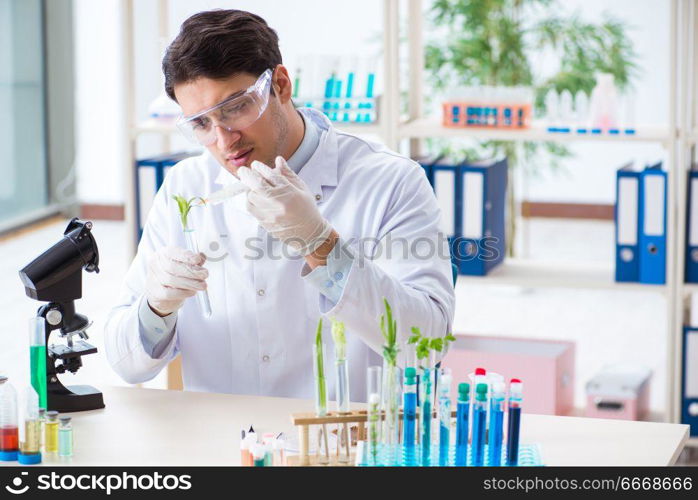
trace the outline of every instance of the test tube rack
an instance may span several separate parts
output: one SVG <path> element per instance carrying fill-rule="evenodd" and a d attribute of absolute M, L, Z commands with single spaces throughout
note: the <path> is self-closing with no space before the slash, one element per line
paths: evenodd
<path fill-rule="evenodd" d="M 335 455 L 331 455 L 329 463 L 321 463 L 320 457 L 310 454 L 310 437 L 311 427 L 332 424 L 356 424 L 357 430 L 356 441 L 366 441 L 367 410 L 356 410 L 346 413 L 331 412 L 321 417 L 312 412 L 291 414 L 292 425 L 298 427 L 299 437 L 299 454 L 295 456 L 286 456 L 287 466 L 318 466 L 322 465 L 337 466 L 352 466 L 356 464 L 355 453 L 351 453 L 351 460 L 347 463 L 340 462 Z M 519 466 L 539 466 L 543 465 L 538 445 L 534 444 L 520 444 L 519 461 Z M 414 465 L 405 455 L 402 451 L 402 445 L 399 445 L 400 449 L 396 455 L 402 458 L 394 466 L 409 466 Z M 438 445 L 432 445 L 432 464 L 438 465 Z M 383 459 L 384 453 L 380 452 L 381 457 L 376 465 L 387 465 Z M 452 410 L 452 418 L 456 418 L 456 410 Z M 402 411 L 400 411 L 400 426 L 402 423 Z M 449 465 L 453 464 L 453 456 L 449 460 Z M 503 454 L 502 463 L 506 463 L 506 458 Z M 449 455 L 455 455 L 454 448 Z M 435 411 L 432 417 L 437 418 L 437 414 Z M 422 449 L 417 444 L 415 450 Z M 365 463 L 359 463 L 360 466 L 369 465 Z M 489 456 L 486 449 L 485 456 Z"/>
<path fill-rule="evenodd" d="M 299 445 L 300 447 L 298 456 L 286 456 L 287 465 L 292 466 L 309 466 L 320 465 L 343 466 L 353 466 L 355 460 L 353 452 L 350 461 L 345 463 L 339 461 L 337 455 L 331 455 L 329 463 L 323 464 L 317 455 L 311 455 L 309 451 L 310 445 L 310 435 L 311 427 L 332 424 L 356 424 L 358 429 L 357 438 L 360 441 L 365 439 L 366 434 L 367 410 L 356 410 L 345 413 L 331 412 L 321 418 L 314 413 L 296 413 L 291 415 L 292 424 L 298 428 L 299 436 Z"/>
<path fill-rule="evenodd" d="M 447 101 L 442 104 L 443 126 L 451 128 L 485 128 L 508 129 L 522 129 L 529 128 L 531 117 L 531 103 L 491 103 L 451 101 Z"/>

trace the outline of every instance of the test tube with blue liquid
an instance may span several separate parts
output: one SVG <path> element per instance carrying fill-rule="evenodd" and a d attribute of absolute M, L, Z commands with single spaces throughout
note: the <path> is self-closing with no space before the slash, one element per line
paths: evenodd
<path fill-rule="evenodd" d="M 450 397 L 451 381 L 451 373 L 449 368 L 442 368 L 440 372 L 438 388 L 439 396 L 439 466 L 445 466 L 449 465 L 450 436 L 451 416 L 451 401 Z"/>
<path fill-rule="evenodd" d="M 504 382 L 497 381 L 492 384 L 492 393 L 490 399 L 490 408 L 489 431 L 488 441 L 489 461 L 489 466 L 500 466 L 501 462 L 503 433 L 503 428 L 506 390 Z"/>
<path fill-rule="evenodd" d="M 467 456 L 469 433 L 470 394 L 470 385 L 467 383 L 460 383 L 458 387 L 458 396 L 456 422 L 456 445 L 455 466 L 465 466 L 467 463 Z"/>
<path fill-rule="evenodd" d="M 518 465 L 519 446 L 520 436 L 521 411 L 523 396 L 523 385 L 519 379 L 512 379 L 510 383 L 509 394 L 508 415 L 508 429 L 507 452 L 507 465 L 512 466 Z"/>
<path fill-rule="evenodd" d="M 431 434 L 433 403 L 431 374 L 432 370 L 423 366 L 420 375 L 420 398 L 421 410 L 420 414 L 421 418 L 421 462 L 422 466 L 431 466 Z"/>
<path fill-rule="evenodd" d="M 403 399 L 403 434 L 404 464 L 408 466 L 416 465 L 415 444 L 415 437 L 417 413 L 417 396 L 416 369 L 408 366 L 405 370 L 404 392 Z"/>
<path fill-rule="evenodd" d="M 473 403 L 473 420 L 472 443 L 472 466 L 482 466 L 484 463 L 484 451 L 486 435 L 487 403 L 487 398 L 488 386 L 484 383 L 478 383 L 476 387 L 475 400 Z"/>

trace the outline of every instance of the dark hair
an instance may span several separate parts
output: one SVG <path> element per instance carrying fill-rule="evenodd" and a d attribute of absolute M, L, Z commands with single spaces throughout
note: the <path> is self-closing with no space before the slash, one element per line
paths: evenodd
<path fill-rule="evenodd" d="M 266 69 L 274 69 L 282 60 L 276 32 L 269 27 L 264 19 L 247 11 L 218 9 L 198 13 L 191 16 L 182 24 L 179 34 L 168 47 L 162 62 L 162 69 L 165 76 L 165 89 L 169 97 L 176 101 L 173 86 L 200 78 L 221 79 L 231 77 L 242 72 L 260 76 Z"/>

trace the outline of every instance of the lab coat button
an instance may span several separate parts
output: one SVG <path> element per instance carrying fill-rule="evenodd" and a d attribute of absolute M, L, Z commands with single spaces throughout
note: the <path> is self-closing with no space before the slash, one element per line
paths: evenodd
<path fill-rule="evenodd" d="M 325 287 L 327 288 L 331 288 L 333 286 L 333 282 L 331 280 L 327 280 L 325 283 Z"/>
<path fill-rule="evenodd" d="M 268 362 L 270 360 L 270 356 L 268 355 L 264 355 L 262 358 L 262 359 L 264 362 Z"/>
<path fill-rule="evenodd" d="M 341 280 L 343 277 L 343 273 L 339 272 L 336 272 L 334 275 L 334 279 L 337 281 Z"/>
<path fill-rule="evenodd" d="M 259 289 L 257 292 L 257 293 L 260 297 L 265 295 L 265 290 L 263 289 Z"/>
<path fill-rule="evenodd" d="M 320 194 L 316 194 L 315 198 L 318 202 L 321 198 L 321 195 Z"/>

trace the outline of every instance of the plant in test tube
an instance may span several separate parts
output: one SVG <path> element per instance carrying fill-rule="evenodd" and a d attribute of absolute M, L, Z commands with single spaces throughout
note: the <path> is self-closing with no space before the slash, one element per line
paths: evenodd
<path fill-rule="evenodd" d="M 335 361 L 337 380 L 336 393 L 337 411 L 340 413 L 348 413 L 350 409 L 349 382 L 348 364 L 346 354 L 346 340 L 345 327 L 342 322 L 332 319 L 332 326 L 331 331 L 334 342 Z M 350 458 L 349 431 L 349 423 L 344 423 L 339 434 L 340 438 L 338 441 L 338 455 L 340 447 L 344 446 L 345 453 L 339 457 L 341 462 L 348 462 Z"/>
<path fill-rule="evenodd" d="M 199 250 L 194 233 L 194 229 L 190 228 L 188 222 L 189 213 L 194 206 L 202 205 L 206 205 L 206 200 L 200 197 L 195 197 L 187 199 L 179 195 L 173 195 L 172 198 L 176 201 L 182 227 L 184 233 L 187 249 L 193 253 L 198 254 Z M 205 317 L 210 317 L 212 313 L 209 296 L 207 290 L 203 290 L 196 293 L 199 305 Z M 193 204 L 198 201 L 198 205 Z"/>
<path fill-rule="evenodd" d="M 322 339 L 322 318 L 319 319 L 315 340 L 313 344 L 314 373 L 315 377 L 316 412 L 317 416 L 323 416 L 327 415 L 327 403 L 326 382 L 324 368 L 324 345 Z M 318 452 L 318 456 L 322 463 L 329 463 L 329 447 L 327 429 L 327 425 L 323 424 L 319 431 L 318 448 L 322 443 L 324 450 L 324 458 Z"/>
<path fill-rule="evenodd" d="M 389 466 L 397 462 L 397 447 L 399 443 L 399 414 L 401 377 L 397 365 L 397 358 L 399 350 L 397 346 L 397 322 L 393 317 L 391 308 L 388 302 L 384 297 L 385 314 L 381 315 L 380 326 L 385 342 L 383 349 L 384 364 L 383 377 L 383 410 L 385 415 L 383 436 L 386 452 L 386 461 Z"/>

